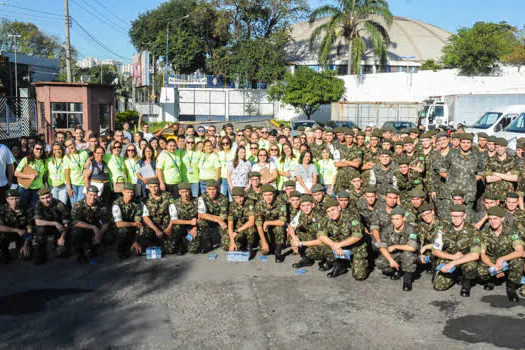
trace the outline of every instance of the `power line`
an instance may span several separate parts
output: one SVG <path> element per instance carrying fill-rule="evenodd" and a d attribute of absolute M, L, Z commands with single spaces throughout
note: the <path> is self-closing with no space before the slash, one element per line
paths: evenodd
<path fill-rule="evenodd" d="M 35 10 L 23 7 L 12 5 L 4 2 L 0 2 L 0 5 L 8 6 L 11 7 L 27 11 L 34 12 L 41 14 L 46 14 L 52 16 L 60 17 L 62 18 L 64 16 L 53 13 L 37 10 Z"/>
<path fill-rule="evenodd" d="M 93 11 L 97 12 L 97 10 L 95 9 L 84 0 L 81 1 L 90 8 L 87 8 L 83 5 L 75 1 L 75 2 L 71 1 L 71 3 L 78 7 L 79 7 L 85 11 L 93 17 L 99 21 L 113 28 L 114 29 L 122 31 L 127 34 L 127 31 L 121 27 L 106 20 L 103 16 L 99 16 L 98 14 L 93 12 Z"/>
<path fill-rule="evenodd" d="M 76 23 L 79 29 L 83 31 L 89 38 L 92 41 L 102 48 L 107 52 L 113 55 L 122 59 L 130 60 L 132 58 L 122 56 L 116 53 L 103 44 L 103 43 L 86 30 L 77 20 L 72 17 L 71 16 L 72 21 Z"/>
<path fill-rule="evenodd" d="M 130 22 L 125 20 L 120 17 L 114 12 L 112 11 L 99 1 L 98 0 L 94 0 L 95 2 L 103 8 L 110 13 L 116 18 L 118 19 L 127 26 L 130 26 Z"/>

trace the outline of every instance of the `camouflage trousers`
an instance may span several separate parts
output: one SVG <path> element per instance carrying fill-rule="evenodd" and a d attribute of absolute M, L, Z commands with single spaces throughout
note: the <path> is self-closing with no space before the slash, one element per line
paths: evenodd
<path fill-rule="evenodd" d="M 508 261 L 509 267 L 505 273 L 507 280 L 517 285 L 521 284 L 521 279 L 523 274 L 525 261 L 523 258 L 519 258 Z M 480 263 L 478 267 L 477 273 L 480 280 L 486 282 L 495 277 L 490 276 L 487 265 Z M 495 262 L 497 258 L 493 257 L 490 257 L 493 262 Z"/>
<path fill-rule="evenodd" d="M 234 240 L 236 244 L 238 250 L 242 250 L 249 245 L 254 247 L 256 243 L 255 244 L 256 232 L 252 228 L 238 233 L 235 237 Z M 230 250 L 229 249 L 230 243 L 230 238 L 227 232 L 223 231 L 221 239 L 221 248 L 226 251 Z"/>
<path fill-rule="evenodd" d="M 443 273 L 439 271 L 436 271 L 434 277 L 433 288 L 438 291 L 443 291 L 448 289 L 454 285 L 458 270 L 460 270 L 464 279 L 473 281 L 477 278 L 478 262 L 474 261 L 457 266 L 454 273 Z M 435 264 L 436 266 L 442 263 L 446 264 L 451 261 L 443 259 L 438 259 Z"/>
<path fill-rule="evenodd" d="M 449 216 L 449 209 L 451 202 L 451 200 L 444 198 L 439 198 L 439 196 L 436 200 L 436 213 L 438 217 L 446 221 Z"/>
<path fill-rule="evenodd" d="M 36 248 L 34 254 L 35 259 L 44 258 L 47 256 L 47 236 L 53 236 L 54 240 L 54 245 L 57 257 L 65 257 L 69 253 L 71 246 L 71 242 L 70 235 L 66 232 L 64 246 L 59 247 L 57 242 L 61 235 L 61 234 L 55 227 L 45 226 L 40 226 L 35 228 L 35 236 Z"/>
<path fill-rule="evenodd" d="M 267 241 L 270 248 L 275 247 L 275 245 L 284 245 L 286 241 L 287 234 L 285 226 L 271 226 L 273 227 L 268 227 L 268 231 L 264 233 Z M 270 250 L 273 251 L 273 249 Z"/>
<path fill-rule="evenodd" d="M 135 241 L 136 236 L 137 232 L 137 228 L 129 227 L 123 228 L 115 228 L 114 231 L 116 235 L 116 244 L 117 254 L 126 254 L 130 252 L 131 247 Z"/>
<path fill-rule="evenodd" d="M 351 268 L 353 277 L 357 280 L 364 280 L 368 273 L 368 256 L 366 248 L 366 244 L 363 244 L 355 249 L 350 249 L 352 253 L 351 262 Z M 312 259 L 317 260 L 322 260 L 332 262 L 336 260 L 331 249 L 327 245 L 323 244 L 323 245 L 312 247 L 307 247 L 306 252 L 306 256 Z"/>
<path fill-rule="evenodd" d="M 416 266 L 415 262 L 417 258 L 417 254 L 407 251 L 403 251 L 401 252 L 397 252 L 391 253 L 392 258 L 400 265 L 400 270 L 412 273 L 416 271 Z M 381 254 L 376 261 L 376 267 L 380 269 L 384 273 L 390 273 L 394 271 L 390 266 L 389 261 Z"/>
<path fill-rule="evenodd" d="M 1 255 L 6 257 L 6 259 L 9 255 L 9 246 L 11 242 L 15 242 L 16 246 L 16 250 L 18 254 L 19 251 L 23 246 L 25 242 L 24 238 L 23 238 L 19 235 L 17 233 L 9 232 L 0 232 L 0 253 Z"/>

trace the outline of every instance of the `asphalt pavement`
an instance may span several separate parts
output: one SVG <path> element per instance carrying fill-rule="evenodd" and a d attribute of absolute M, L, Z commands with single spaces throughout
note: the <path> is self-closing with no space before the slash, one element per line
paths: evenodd
<path fill-rule="evenodd" d="M 267 261 L 227 262 L 226 253 L 216 249 L 217 260 L 209 260 L 207 255 L 168 256 L 159 260 L 147 260 L 143 257 L 120 261 L 112 250 L 106 250 L 90 265 L 79 265 L 73 260 L 52 259 L 48 264 L 41 266 L 20 262 L 0 266 L 0 348 L 7 349 L 232 349 L 459 349 L 525 348 L 525 301 L 515 304 L 508 303 L 503 285 L 488 293 L 479 286 L 474 287 L 470 298 L 460 298 L 458 285 L 445 292 L 436 292 L 431 288 L 430 275 L 424 273 L 414 283 L 413 292 L 402 292 L 402 281 L 385 280 L 378 271 L 374 271 L 366 281 L 356 282 L 349 273 L 333 280 L 313 266 L 302 276 L 295 275 L 292 263 L 298 261 L 298 256 L 288 256 L 284 264 L 276 264 L 271 255 Z"/>

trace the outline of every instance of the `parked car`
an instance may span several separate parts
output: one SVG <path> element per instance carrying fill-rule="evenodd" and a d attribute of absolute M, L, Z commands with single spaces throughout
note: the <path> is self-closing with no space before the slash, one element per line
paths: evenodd
<path fill-rule="evenodd" d="M 509 148 L 515 150 L 517 143 L 517 139 L 525 137 L 525 110 L 505 129 L 506 130 L 495 133 L 495 136 L 504 138 L 508 140 L 509 144 Z"/>
<path fill-rule="evenodd" d="M 484 132 L 490 136 L 504 130 L 518 117 L 521 112 L 525 111 L 525 105 L 511 105 L 509 106 L 503 106 L 484 113 L 478 121 L 471 127 L 466 129 L 466 131 L 475 134 L 474 142 L 477 142 L 477 134 L 480 132 Z"/>
<path fill-rule="evenodd" d="M 333 125 L 333 128 L 342 127 L 348 128 L 352 128 L 356 127 L 356 124 L 354 122 L 350 121 L 330 121 L 329 123 Z M 327 124 L 328 126 L 328 123 Z"/>
<path fill-rule="evenodd" d="M 300 126 L 304 126 L 306 128 L 312 128 L 318 125 L 319 125 L 316 121 L 310 120 L 293 120 L 290 122 L 291 130 L 292 128 L 291 134 L 292 136 L 296 136 L 298 135 L 298 131 L 297 130 Z"/>
<path fill-rule="evenodd" d="M 405 121 L 387 121 L 382 125 L 381 129 L 388 128 L 392 128 L 398 131 L 409 128 L 415 128 L 416 126 L 413 122 Z"/>

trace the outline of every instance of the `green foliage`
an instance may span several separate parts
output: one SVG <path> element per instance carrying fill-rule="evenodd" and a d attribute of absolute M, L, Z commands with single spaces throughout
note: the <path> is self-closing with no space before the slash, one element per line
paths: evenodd
<path fill-rule="evenodd" d="M 357 73 L 363 56 L 367 49 L 366 36 L 371 49 L 380 60 L 382 65 L 386 65 L 387 55 L 387 50 L 391 43 L 390 37 L 387 28 L 393 23 L 393 16 L 390 11 L 386 0 L 338 0 L 339 6 L 328 5 L 322 6 L 313 11 L 310 16 L 310 24 L 322 17 L 331 16 L 329 20 L 314 29 L 310 38 L 310 49 L 312 49 L 318 38 L 322 36 L 318 52 L 318 61 L 322 66 L 327 67 L 331 51 L 334 46 L 339 45 L 339 37 L 346 39 L 349 50 L 348 55 L 348 74 Z M 376 21 L 377 16 L 382 18 L 386 26 Z"/>
<path fill-rule="evenodd" d="M 119 113 L 118 112 L 115 116 L 116 130 L 122 129 L 124 123 L 129 123 L 131 128 L 137 127 L 139 115 L 137 111 L 131 110 L 126 110 L 126 111 Z"/>
<path fill-rule="evenodd" d="M 444 68 L 442 64 L 432 59 L 428 59 L 421 65 L 420 70 L 431 70 L 435 72 Z"/>
<path fill-rule="evenodd" d="M 275 101 L 281 101 L 282 103 L 291 105 L 297 109 L 302 110 L 309 120 L 321 105 L 330 103 L 340 100 L 345 91 L 344 81 L 335 77 L 335 73 L 330 71 L 317 72 L 307 67 L 298 67 L 294 74 L 290 73 L 286 73 L 283 81 L 276 83 L 270 87 L 268 92 L 270 100 Z"/>
<path fill-rule="evenodd" d="M 504 22 L 498 24 L 494 23 L 477 22 L 472 28 L 461 28 L 458 33 L 451 36 L 447 44 L 443 49 L 443 63 L 448 67 L 459 68 L 462 74 L 468 75 L 489 74 L 498 68 L 498 64 L 503 56 L 510 54 L 515 46 L 519 43 L 514 34 L 517 29 Z"/>
<path fill-rule="evenodd" d="M 517 46 L 516 46 L 510 54 L 502 57 L 502 61 L 509 65 L 516 66 L 518 69 L 518 73 L 520 70 L 521 66 L 525 65 L 525 44 L 521 44 Z"/>

